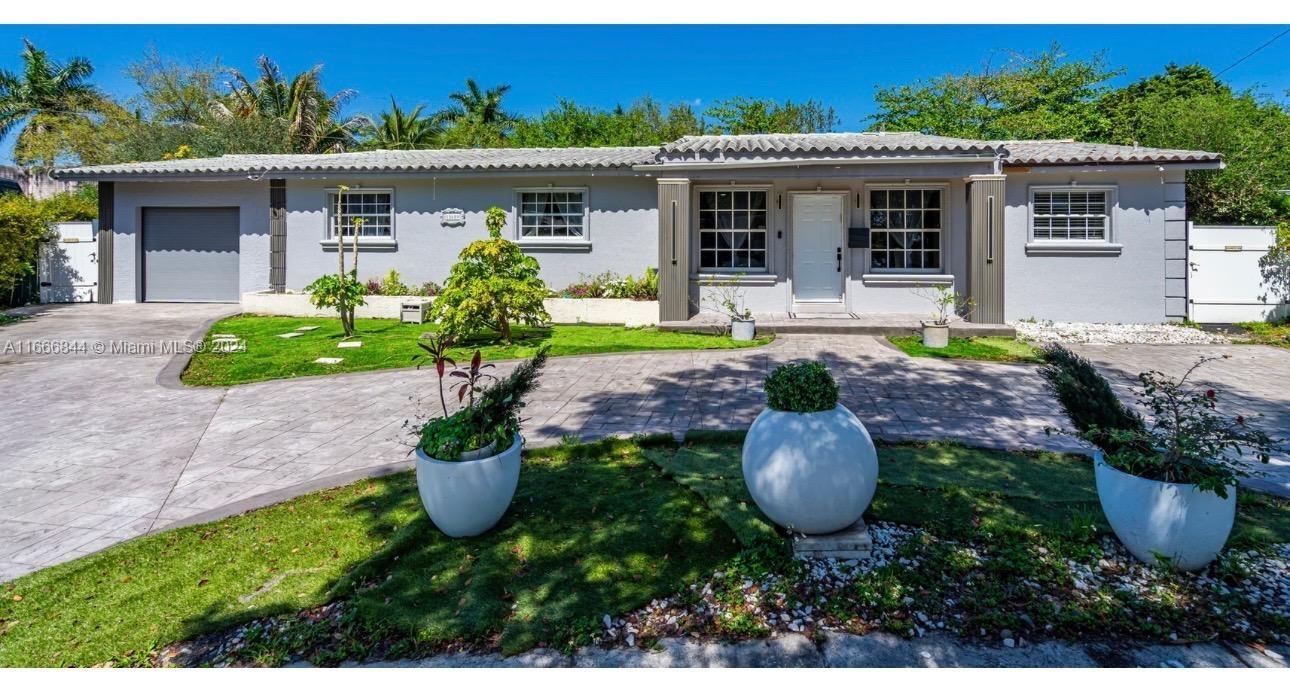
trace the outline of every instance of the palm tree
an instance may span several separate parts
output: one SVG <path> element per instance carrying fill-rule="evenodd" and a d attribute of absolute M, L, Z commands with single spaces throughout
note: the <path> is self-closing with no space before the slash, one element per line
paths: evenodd
<path fill-rule="evenodd" d="M 404 112 L 391 96 L 391 110 L 380 114 L 379 120 L 368 129 L 363 144 L 370 148 L 396 150 L 429 148 L 435 145 L 443 131 L 441 119 L 421 115 L 424 105 L 419 105 L 409 112 Z"/>
<path fill-rule="evenodd" d="M 262 55 L 257 62 L 259 74 L 253 82 L 237 70 L 230 70 L 231 90 L 223 104 L 225 113 L 238 118 L 264 118 L 281 123 L 286 129 L 293 151 L 303 153 L 341 152 L 354 146 L 357 132 L 371 124 L 364 116 L 342 117 L 338 114 L 342 106 L 357 94 L 352 90 L 343 90 L 329 95 L 321 85 L 322 65 L 318 65 L 287 80 L 273 61 Z"/>
<path fill-rule="evenodd" d="M 25 47 L 21 55 L 24 66 L 20 75 L 0 69 L 0 139 L 25 122 L 19 134 L 20 141 L 25 141 L 51 122 L 70 118 L 85 119 L 101 112 L 106 97 L 87 81 L 94 70 L 89 61 L 83 58 L 73 58 L 64 63 L 51 60 L 46 53 L 24 38 Z"/>
<path fill-rule="evenodd" d="M 473 79 L 467 78 L 465 91 L 450 93 L 449 100 L 454 103 L 436 114 L 437 118 L 450 126 L 455 133 L 449 134 L 449 140 L 471 147 L 492 146 L 504 139 L 507 132 L 514 123 L 516 119 L 502 108 L 502 98 L 510 89 L 510 85 L 499 85 L 483 90 Z"/>

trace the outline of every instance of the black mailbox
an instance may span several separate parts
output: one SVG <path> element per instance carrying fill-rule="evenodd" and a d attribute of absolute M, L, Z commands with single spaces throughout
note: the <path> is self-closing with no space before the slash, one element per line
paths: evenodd
<path fill-rule="evenodd" d="M 868 249 L 870 246 L 870 228 L 864 227 L 852 227 L 848 229 L 848 248 L 855 249 Z"/>

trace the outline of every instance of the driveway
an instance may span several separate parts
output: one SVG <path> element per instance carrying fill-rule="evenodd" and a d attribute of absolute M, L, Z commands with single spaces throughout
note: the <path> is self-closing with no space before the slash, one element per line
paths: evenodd
<path fill-rule="evenodd" d="M 214 317 L 237 310 L 235 305 L 62 305 L 0 330 L 0 405 L 6 416 L 0 430 L 5 446 L 0 454 L 0 579 L 18 576 L 168 526 L 217 518 L 312 490 L 408 467 L 412 442 L 406 422 L 439 409 L 431 371 L 395 371 L 279 381 L 222 389 L 163 386 L 156 379 L 171 357 L 140 350 L 166 340 L 182 342 Z M 800 336 L 754 350 L 627 354 L 553 359 L 525 410 L 525 434 L 531 445 L 551 444 L 570 434 L 589 440 L 612 434 L 746 428 L 764 405 L 761 383 L 767 371 L 788 360 L 811 358 L 827 361 L 842 386 L 842 399 L 876 435 L 891 439 L 955 439 L 981 445 L 1013 448 L 1074 447 L 1069 439 L 1045 436 L 1044 427 L 1068 425 L 1034 366 L 912 359 L 873 337 Z M 49 339 L 86 342 L 86 353 L 58 354 L 4 351 L 5 347 L 48 349 L 47 345 L 20 343 Z"/>

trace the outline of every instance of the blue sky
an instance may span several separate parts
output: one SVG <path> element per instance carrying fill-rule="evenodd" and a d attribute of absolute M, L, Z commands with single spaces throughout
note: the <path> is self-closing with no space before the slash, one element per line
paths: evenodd
<path fill-rule="evenodd" d="M 21 37 L 29 38 L 58 58 L 79 55 L 89 58 L 96 68 L 95 82 L 121 99 L 135 91 L 122 71 L 151 45 L 168 57 L 215 59 L 250 72 L 258 55 L 269 54 L 290 74 L 322 62 L 328 89 L 353 88 L 360 94 L 349 106 L 355 112 L 379 113 L 392 95 L 403 105 L 425 102 L 435 108 L 470 75 L 484 84 L 509 83 L 513 88 L 506 102 L 512 111 L 531 115 L 566 97 L 590 105 L 609 106 L 648 94 L 665 103 L 685 101 L 699 105 L 738 95 L 800 100 L 815 98 L 837 107 L 844 130 L 862 130 L 873 110 L 873 87 L 977 67 L 992 53 L 1010 50 L 1037 51 L 1057 40 L 1072 56 L 1085 57 L 1104 49 L 1111 65 L 1127 70 L 1120 83 L 1159 71 L 1165 64 L 1198 62 L 1220 71 L 1283 30 L 1284 26 L 887 26 L 514 26 L 7 26 L 0 27 L 0 68 L 18 69 Z M 1290 36 L 1286 36 L 1223 75 L 1238 88 L 1257 86 L 1263 91 L 1283 98 L 1290 88 Z M 0 160 L 9 161 L 13 137 L 0 143 Z"/>

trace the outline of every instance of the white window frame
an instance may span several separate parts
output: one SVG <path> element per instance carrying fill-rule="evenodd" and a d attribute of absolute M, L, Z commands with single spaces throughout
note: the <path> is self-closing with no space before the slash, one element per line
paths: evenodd
<path fill-rule="evenodd" d="M 773 186 L 761 184 L 734 184 L 732 185 L 704 185 L 694 187 L 692 214 L 693 245 L 691 250 L 694 257 L 694 267 L 699 273 L 719 277 L 734 275 L 764 276 L 771 273 L 772 265 L 774 217 L 776 209 L 774 198 Z M 700 197 L 703 192 L 737 192 L 741 191 L 752 192 L 762 192 L 766 194 L 765 265 L 758 267 L 706 267 L 702 265 L 702 229 L 700 223 Z"/>
<path fill-rule="evenodd" d="M 882 182 L 870 184 L 866 183 L 861 194 L 863 205 L 861 210 L 865 227 L 870 230 L 870 246 L 864 250 L 864 266 L 866 275 L 880 276 L 887 275 L 891 276 L 940 278 L 948 273 L 950 267 L 948 238 L 950 225 L 950 187 L 948 183 L 940 182 Z M 938 251 L 940 263 L 938 268 L 873 268 L 872 263 L 872 238 L 874 231 L 872 227 L 870 192 L 881 190 L 886 191 L 912 189 L 924 190 L 933 189 L 940 191 L 941 204 L 939 209 L 941 216 L 941 223 L 938 229 L 939 243 Z M 921 228 L 924 232 L 929 228 Z"/>
<path fill-rule="evenodd" d="M 1027 250 L 1086 248 L 1099 249 L 1118 249 L 1116 212 L 1118 208 L 1118 186 L 1101 184 L 1071 184 L 1067 185 L 1036 185 L 1028 187 L 1027 198 Z M 1039 192 L 1068 192 L 1071 191 L 1106 191 L 1105 235 L 1100 239 L 1056 239 L 1035 237 L 1035 194 Z"/>
<path fill-rule="evenodd" d="M 512 236 L 515 241 L 524 246 L 540 246 L 544 245 L 559 246 L 567 246 L 571 244 L 582 244 L 589 245 L 591 241 L 591 227 L 592 211 L 590 199 L 590 186 L 549 186 L 547 187 L 520 187 L 513 190 L 514 201 L 512 215 Z M 579 236 L 568 235 L 543 237 L 539 236 L 527 237 L 522 234 L 523 195 L 527 193 L 559 193 L 557 192 L 581 193 L 583 206 L 582 221 L 583 234 Z"/>
<path fill-rule="evenodd" d="M 397 212 L 394 187 L 351 187 L 345 193 L 346 195 L 369 194 L 388 194 L 390 210 L 389 215 L 389 235 L 357 236 L 360 246 L 366 243 L 389 243 L 395 241 Z M 338 196 L 342 191 L 338 188 L 326 188 L 325 193 L 325 219 L 323 243 L 332 245 L 336 244 L 338 239 L 345 241 L 352 241 L 354 236 L 333 235 L 333 228 L 335 213 L 335 208 L 331 196 Z"/>

